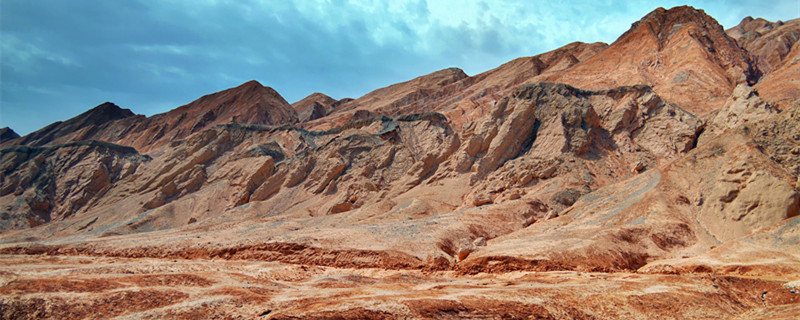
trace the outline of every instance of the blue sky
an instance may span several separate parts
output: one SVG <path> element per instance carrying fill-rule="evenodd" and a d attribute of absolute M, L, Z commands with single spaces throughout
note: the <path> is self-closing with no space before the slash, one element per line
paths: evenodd
<path fill-rule="evenodd" d="M 65 120 L 107 100 L 144 115 L 165 112 L 200 97 L 254 79 L 279 91 L 290 103 L 314 92 L 323 92 L 335 98 L 358 97 L 374 89 L 449 67 L 459 67 L 472 76 L 517 57 L 535 55 L 575 41 L 611 43 L 642 16 L 660 6 L 667 8 L 687 4 L 703 9 L 727 28 L 736 25 L 744 16 L 763 17 L 772 21 L 800 17 L 800 0 L 758 1 L 521 1 L 507 0 L 487 1 L 303 0 L 148 0 L 89 1 L 85 0 L 1 0 L 0 11 L 0 127 L 9 126 L 23 135 L 58 120 Z"/>

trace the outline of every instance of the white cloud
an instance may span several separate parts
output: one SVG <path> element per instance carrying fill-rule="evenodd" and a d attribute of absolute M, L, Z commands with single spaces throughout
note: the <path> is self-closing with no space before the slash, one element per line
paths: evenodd
<path fill-rule="evenodd" d="M 163 112 L 211 92 L 231 87 L 252 79 L 275 88 L 290 102 L 316 91 L 323 92 L 337 98 L 359 96 L 373 89 L 448 67 L 460 67 L 470 74 L 482 72 L 517 57 L 539 54 L 574 41 L 612 42 L 634 22 L 658 6 L 669 7 L 683 4 L 677 0 L 663 0 L 655 4 L 644 0 L 618 1 L 610 0 L 554 1 L 503 0 L 467 1 L 421 0 L 226 0 L 120 1 L 0 0 L 0 49 L 2 53 L 2 81 L 0 103 L 4 115 L 0 126 L 10 125 L 23 134 L 57 120 L 64 120 L 63 113 L 46 112 L 55 106 L 76 114 L 107 100 L 146 114 Z M 735 26 L 745 15 L 762 16 L 771 20 L 800 17 L 800 3 L 796 0 L 775 0 L 768 5 L 746 0 L 690 1 L 690 5 L 704 9 L 727 27 Z M 37 115 L 22 119 L 28 113 Z"/>
<path fill-rule="evenodd" d="M 30 41 L 25 41 L 12 34 L 8 36 L 4 34 L 0 43 L 0 50 L 2 51 L 3 65 L 9 67 L 17 72 L 28 73 L 34 72 L 42 69 L 41 61 L 50 62 L 69 67 L 78 65 L 75 61 L 63 55 L 45 50 L 36 44 Z"/>

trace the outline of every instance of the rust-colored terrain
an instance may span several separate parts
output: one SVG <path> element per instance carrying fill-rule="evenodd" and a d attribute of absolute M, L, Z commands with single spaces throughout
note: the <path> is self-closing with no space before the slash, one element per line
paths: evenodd
<path fill-rule="evenodd" d="M 335 99 L 318 92 L 290 105 L 275 91 L 254 81 L 207 96 L 163 114 L 146 117 L 109 103 L 22 137 L 5 127 L 0 134 L 0 319 L 152 318 L 375 319 L 610 319 L 797 319 L 800 314 L 800 69 L 797 20 L 773 22 L 749 17 L 727 31 L 700 9 L 679 7 L 652 11 L 612 44 L 572 43 L 544 54 L 516 59 L 473 77 L 454 67 L 376 90 L 356 99 Z"/>

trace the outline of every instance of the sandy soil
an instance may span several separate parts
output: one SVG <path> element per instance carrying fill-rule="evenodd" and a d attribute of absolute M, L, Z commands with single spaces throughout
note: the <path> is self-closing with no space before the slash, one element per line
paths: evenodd
<path fill-rule="evenodd" d="M 659 275 L 628 273 L 589 273 L 566 271 L 463 275 L 452 272 L 427 272 L 418 270 L 354 269 L 290 264 L 249 260 L 120 258 L 79 256 L 1 255 L 0 263 L 0 305 L 3 319 L 153 319 L 157 318 L 194 319 L 200 318 L 219 319 L 363 318 L 378 319 L 472 318 L 477 319 L 605 319 L 609 318 L 650 319 L 704 318 L 709 319 L 746 319 L 761 318 L 794 319 L 800 311 L 800 293 L 785 279 L 766 280 L 705 274 Z"/>

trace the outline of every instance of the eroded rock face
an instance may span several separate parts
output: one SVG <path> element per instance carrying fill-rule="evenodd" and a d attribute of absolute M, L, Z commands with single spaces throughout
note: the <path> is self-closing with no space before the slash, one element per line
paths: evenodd
<path fill-rule="evenodd" d="M 648 84 L 663 98 L 697 115 L 719 108 L 738 82 L 754 84 L 760 76 L 760 72 L 754 65 L 752 56 L 732 39 L 714 19 L 701 10 L 686 6 L 668 9 L 659 8 L 642 18 L 608 48 L 582 63 L 562 73 L 554 75 L 546 80 L 567 83 L 578 87 L 594 89 L 607 89 L 625 85 Z"/>
<path fill-rule="evenodd" d="M 327 95 L 320 93 L 314 93 L 292 104 L 292 106 L 297 113 L 299 122 L 306 122 L 324 117 L 337 101 Z"/>
<path fill-rule="evenodd" d="M 246 298 L 273 296 L 276 289 L 250 288 L 250 277 L 286 281 L 286 277 L 309 277 L 308 288 L 331 288 L 339 298 L 341 280 L 358 287 L 370 282 L 382 287 L 388 282 L 360 277 L 331 278 L 333 268 L 370 268 L 359 273 L 373 276 L 400 269 L 392 278 L 418 290 L 437 292 L 405 272 L 440 271 L 466 282 L 493 277 L 490 273 L 520 272 L 501 276 L 504 282 L 532 271 L 557 271 L 561 284 L 565 274 L 584 280 L 623 271 L 636 291 L 621 291 L 616 279 L 609 287 L 626 299 L 678 290 L 677 302 L 685 290 L 642 285 L 643 273 L 676 273 L 646 276 L 673 285 L 673 279 L 700 279 L 697 294 L 718 293 L 714 308 L 742 300 L 759 307 L 773 300 L 751 301 L 751 293 L 727 288 L 716 275 L 680 278 L 681 272 L 780 278 L 800 276 L 797 247 L 800 198 L 800 105 L 771 100 L 798 94 L 783 89 L 793 86 L 796 52 L 778 53 L 783 62 L 752 87 L 759 74 L 749 54 L 702 11 L 683 7 L 651 12 L 612 45 L 576 43 L 540 55 L 518 59 L 471 78 L 458 69 L 447 69 L 371 92 L 362 98 L 335 100 L 317 93 L 290 106 L 275 92 L 254 82 L 203 97 L 181 108 L 153 117 L 131 116 L 94 123 L 69 120 L 26 138 L 48 144 L 44 147 L 17 146 L 0 150 L 0 230 L 20 229 L 0 235 L 0 253 L 35 253 L 122 257 L 129 259 L 187 259 L 257 260 L 261 265 L 248 270 Z M 433 306 L 417 316 L 467 314 L 463 306 Z M 619 313 L 600 314 L 594 306 L 585 314 L 559 310 L 556 317 L 619 317 Z M 264 260 L 291 264 L 278 275 L 263 275 Z M 70 140 L 101 137 L 149 151 L 144 157 L 128 146 Z M 761 22 L 759 27 L 743 26 L 742 39 L 761 39 L 743 34 L 770 27 Z M 8 286 L 0 278 L 0 290 L 22 290 L 32 282 Z M 303 308 L 279 308 L 298 316 L 317 314 Z M 736 309 L 724 315 L 754 315 L 736 302 Z M 416 311 L 429 302 L 409 301 L 403 305 Z M 703 121 L 680 106 L 704 113 Z M 549 79 L 584 85 L 580 87 L 540 80 Z M 779 296 L 773 284 L 768 295 Z M 37 306 L 33 301 L 18 308 Z"/>
<path fill-rule="evenodd" d="M 20 137 L 15 131 L 8 127 L 3 127 L 5 128 L 0 128 L 0 143 L 6 142 L 6 141 L 15 139 Z"/>
<path fill-rule="evenodd" d="M 62 122 L 56 122 L 21 138 L 8 141 L 4 141 L 3 146 L 19 145 L 34 146 L 41 146 L 89 139 L 104 128 L 108 127 L 111 122 L 136 116 L 131 110 L 122 108 L 110 102 L 105 102 L 77 116 Z"/>
<path fill-rule="evenodd" d="M 762 122 L 778 113 L 778 111 L 773 103 L 764 100 L 760 98 L 756 89 L 743 84 L 740 84 L 733 92 L 731 96 L 723 107 L 711 121 L 714 126 L 725 128 L 725 129 L 732 128 L 747 124 L 752 125 Z"/>
<path fill-rule="evenodd" d="M 800 19 L 795 19 L 784 22 L 783 21 L 771 22 L 761 18 L 754 19 L 748 15 L 736 26 L 725 31 L 733 38 L 745 49 L 752 53 L 755 57 L 757 66 L 764 74 L 768 74 L 775 70 L 786 62 L 784 59 L 789 53 L 794 45 L 800 38 Z"/>
<path fill-rule="evenodd" d="M 794 175 L 800 179 L 800 101 L 778 115 L 767 121 L 760 123 L 751 133 L 755 143 L 776 163 L 782 167 L 788 172 Z"/>
<path fill-rule="evenodd" d="M 727 241 L 743 237 L 756 230 L 773 225 L 781 221 L 798 215 L 800 195 L 790 183 L 773 175 L 769 171 L 752 167 L 748 159 L 744 158 L 727 163 L 716 179 L 717 183 L 706 198 L 703 208 L 699 214 L 699 220 L 719 241 Z"/>
<path fill-rule="evenodd" d="M 579 196 L 605 184 L 606 177 L 620 178 L 644 170 L 646 162 L 654 167 L 660 162 L 667 161 L 691 149 L 703 125 L 696 117 L 661 99 L 647 86 L 628 87 L 599 91 L 580 90 L 563 84 L 539 83 L 521 87 L 510 97 L 499 102 L 484 121 L 463 132 L 468 137 L 454 160 L 454 172 L 472 172 L 473 197 L 476 201 L 509 199 L 519 197 L 521 190 L 556 176 L 567 175 L 565 188 L 575 188 Z M 570 205 L 553 199 L 559 198 L 552 193 L 539 191 L 550 208 L 557 212 Z"/>
<path fill-rule="evenodd" d="M 75 213 L 92 207 L 92 203 L 104 197 L 113 184 L 135 173 L 138 167 L 150 159 L 138 154 L 133 148 L 92 141 L 87 141 L 49 147 L 14 147 L 0 151 L 2 155 L 0 174 L 0 199 L 4 214 L 0 226 L 3 230 L 28 228 L 55 220 L 63 220 Z"/>
<path fill-rule="evenodd" d="M 800 42 L 795 42 L 789 54 L 784 57 L 784 63 L 763 78 L 759 82 L 756 86 L 763 97 L 769 100 L 776 102 L 781 109 L 789 108 L 797 102 L 800 97 L 800 82 L 795 81 L 800 73 Z"/>

